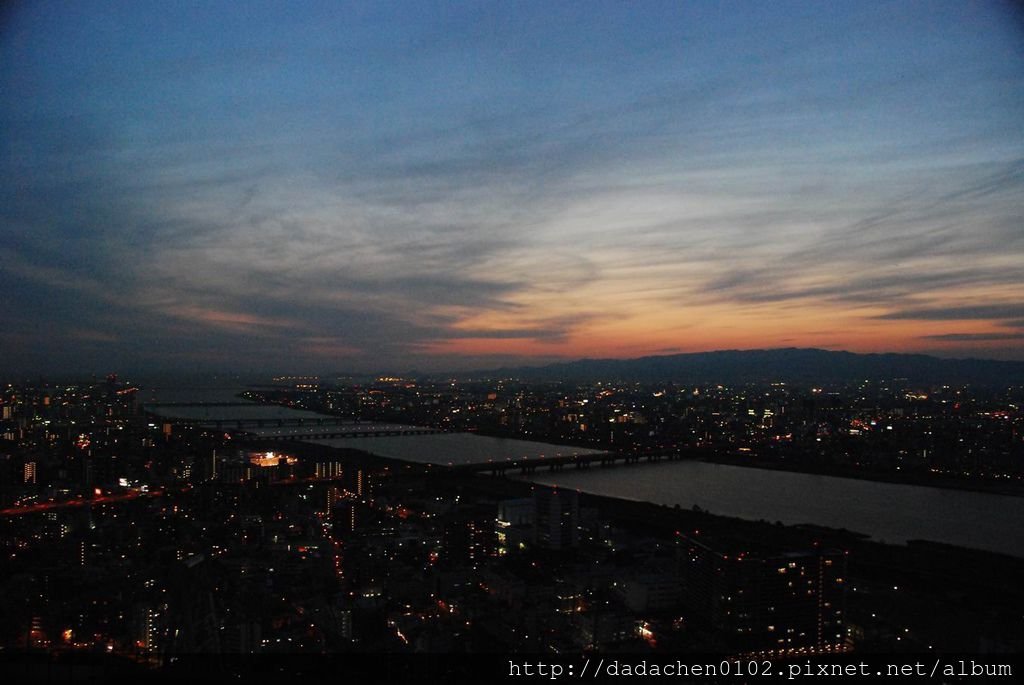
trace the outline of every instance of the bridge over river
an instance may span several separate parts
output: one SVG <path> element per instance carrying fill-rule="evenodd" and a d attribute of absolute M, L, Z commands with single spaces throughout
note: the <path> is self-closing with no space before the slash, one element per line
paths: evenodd
<path fill-rule="evenodd" d="M 503 475 L 510 471 L 517 471 L 524 476 L 540 470 L 553 472 L 568 469 L 585 469 L 594 466 L 605 468 L 617 465 L 629 465 L 647 462 L 675 461 L 699 458 L 696 450 L 668 449 L 670 450 L 656 450 L 617 452 L 588 452 L 517 458 L 505 460 L 455 464 L 445 467 L 449 470 L 457 472 L 471 472 L 488 473 L 492 475 Z"/>
<path fill-rule="evenodd" d="M 144 406 L 148 416 L 165 423 L 198 426 L 229 432 L 237 437 L 253 441 L 273 442 L 339 438 L 377 437 L 407 435 L 421 435 L 441 432 L 436 429 L 410 425 L 355 420 L 348 418 L 325 415 L 278 405 L 259 405 L 251 403 L 211 402 L 207 403 L 155 403 Z"/>

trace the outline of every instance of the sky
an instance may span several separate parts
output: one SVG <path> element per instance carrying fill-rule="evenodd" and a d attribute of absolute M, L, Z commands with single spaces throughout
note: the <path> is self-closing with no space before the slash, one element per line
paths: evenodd
<path fill-rule="evenodd" d="M 410 2 L 14 2 L 0 11 L 0 371 L 266 370 L 287 371 L 460 370 L 588 357 L 628 357 L 709 350 L 798 347 L 1024 360 L 1024 22 L 1019 5 L 990 2 Z"/>

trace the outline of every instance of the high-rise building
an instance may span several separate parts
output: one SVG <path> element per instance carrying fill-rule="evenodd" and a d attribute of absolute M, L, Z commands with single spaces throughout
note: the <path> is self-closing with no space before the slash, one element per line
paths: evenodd
<path fill-rule="evenodd" d="M 468 508 L 456 512 L 447 517 L 442 530 L 442 557 L 447 563 L 464 564 L 474 564 L 495 553 L 495 539 L 488 509 Z"/>
<path fill-rule="evenodd" d="M 499 502 L 495 524 L 496 552 L 498 556 L 503 556 L 520 548 L 532 541 L 534 502 L 532 498 L 519 498 Z"/>
<path fill-rule="evenodd" d="M 341 478 L 343 474 L 342 462 L 333 460 L 331 461 L 317 462 L 315 465 L 314 474 L 316 478 Z"/>
<path fill-rule="evenodd" d="M 534 513 L 534 541 L 539 547 L 556 550 L 579 546 L 579 498 L 578 491 L 539 487 L 533 491 Z"/>
<path fill-rule="evenodd" d="M 255 621 L 243 621 L 230 624 L 224 627 L 221 639 L 224 652 L 231 654 L 255 654 L 261 651 L 262 645 L 262 629 L 260 623 Z"/>
<path fill-rule="evenodd" d="M 158 637 L 158 621 L 160 616 L 158 611 L 152 604 L 143 602 L 136 605 L 134 613 L 134 631 L 136 648 L 144 652 L 154 652 L 159 650 Z"/>
<path fill-rule="evenodd" d="M 363 517 L 357 511 L 362 504 L 350 499 L 342 499 L 336 501 L 333 505 L 331 510 L 333 527 L 335 531 L 340 534 L 346 534 L 355 532 Z"/>

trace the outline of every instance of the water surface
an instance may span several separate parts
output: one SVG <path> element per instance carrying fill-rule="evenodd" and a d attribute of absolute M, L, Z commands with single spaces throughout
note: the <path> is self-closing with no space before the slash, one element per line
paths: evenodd
<path fill-rule="evenodd" d="M 535 482 L 570 487 L 595 494 L 689 508 L 696 506 L 715 514 L 787 524 L 813 524 L 865 533 L 880 541 L 899 544 L 915 538 L 999 552 L 1024 557 L 1024 497 L 900 484 L 691 461 L 683 461 L 555 472 L 537 471 L 528 478 Z"/>

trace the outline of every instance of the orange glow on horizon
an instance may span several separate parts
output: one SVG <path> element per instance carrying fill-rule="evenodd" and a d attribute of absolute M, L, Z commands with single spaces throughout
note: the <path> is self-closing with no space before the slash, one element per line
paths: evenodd
<path fill-rule="evenodd" d="M 841 350 L 859 353 L 916 352 L 942 353 L 946 349 L 956 349 L 958 341 L 931 337 L 949 334 L 952 327 L 957 334 L 972 335 L 998 334 L 1008 332 L 994 327 L 987 321 L 962 321 L 953 326 L 944 321 L 886 320 L 836 313 L 829 317 L 804 316 L 739 319 L 732 323 L 726 319 L 711 319 L 700 325 L 669 325 L 666 319 L 651 321 L 637 318 L 610 323 L 592 322 L 581 324 L 563 338 L 550 339 L 527 337 L 463 337 L 439 340 L 424 346 L 422 351 L 428 354 L 476 356 L 499 355 L 576 358 L 629 358 L 643 356 L 734 349 L 757 349 L 790 347 Z M 972 341 L 972 347 L 983 349 L 998 346 L 1006 341 Z"/>

